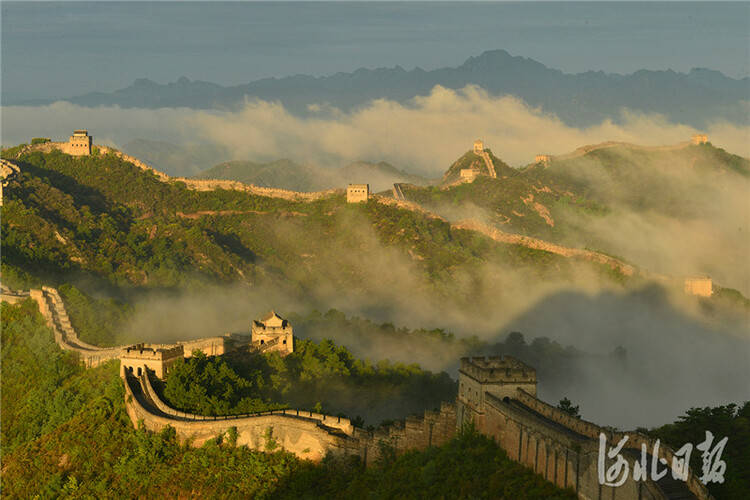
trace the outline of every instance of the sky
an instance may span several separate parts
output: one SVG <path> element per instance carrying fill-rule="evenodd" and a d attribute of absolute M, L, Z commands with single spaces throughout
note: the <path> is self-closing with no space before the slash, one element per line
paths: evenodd
<path fill-rule="evenodd" d="M 68 97 L 94 91 L 111 91 L 128 85 L 137 78 L 147 78 L 163 83 L 185 77 L 228 85 L 245 83 L 259 78 L 297 74 L 321 75 L 367 67 L 433 68 L 459 65 L 467 58 L 492 49 L 503 49 L 570 73 L 591 70 L 626 73 L 642 69 L 669 69 L 685 72 L 694 67 L 707 67 L 737 78 L 750 75 L 750 3 L 689 2 L 645 3 L 627 2 L 531 3 L 417 2 L 413 3 L 365 2 L 346 3 L 102 2 L 4 2 L 0 3 L 2 18 L 2 94 L 4 104 L 32 98 Z"/>

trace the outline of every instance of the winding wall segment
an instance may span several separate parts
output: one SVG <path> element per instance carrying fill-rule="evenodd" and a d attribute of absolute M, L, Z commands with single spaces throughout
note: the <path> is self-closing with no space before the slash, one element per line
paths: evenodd
<path fill-rule="evenodd" d="M 486 166 L 488 170 L 489 176 L 493 178 L 497 178 L 496 169 L 495 171 L 494 165 L 491 158 L 487 152 L 483 150 L 480 154 L 480 155 L 483 159 Z"/>
<path fill-rule="evenodd" d="M 181 412 L 170 407 L 159 398 L 146 373 L 136 377 L 123 368 L 121 375 L 126 391 L 125 399 L 127 412 L 136 428 L 141 422 L 147 429 L 158 432 L 168 425 L 174 428 L 179 439 L 194 446 L 200 446 L 208 440 L 223 435 L 232 428 L 237 429 L 237 444 L 265 452 L 270 438 L 285 450 L 301 458 L 319 461 L 326 455 L 358 455 L 366 465 L 376 463 L 385 448 L 392 448 L 397 454 L 412 449 L 423 449 L 429 446 L 438 446 L 453 438 L 456 430 L 455 405 L 444 403 L 438 412 L 427 411 L 423 417 L 412 416 L 401 422 L 370 432 L 353 426 L 348 419 L 298 410 L 279 410 L 235 416 L 211 417 Z"/>
<path fill-rule="evenodd" d="M 443 402 L 439 411 L 428 411 L 421 417 L 414 416 L 372 432 L 355 427 L 348 419 L 297 410 L 277 410 L 253 414 L 214 417 L 192 414 L 174 409 L 164 402 L 153 387 L 145 370 L 136 377 L 124 364 L 119 372 L 125 387 L 126 410 L 133 424 L 157 432 L 168 426 L 174 428 L 180 440 L 198 446 L 233 429 L 237 431 L 237 444 L 261 451 L 267 451 L 271 442 L 301 458 L 317 461 L 328 455 L 358 455 L 367 466 L 376 462 L 388 447 L 397 453 L 441 445 L 449 441 L 468 419 L 475 420 L 479 431 L 495 439 L 511 458 L 530 468 L 558 486 L 573 488 L 580 499 L 589 500 L 607 498 L 617 500 L 689 498 L 708 500 L 712 498 L 691 470 L 685 483 L 667 478 L 656 482 L 631 481 L 616 489 L 598 484 L 598 435 L 603 432 L 611 445 L 628 435 L 624 453 L 635 459 L 643 444 L 649 452 L 654 449 L 654 441 L 647 436 L 634 432 L 622 433 L 573 417 L 526 392 L 514 373 L 507 374 L 519 388 L 510 396 L 485 391 L 482 398 L 467 398 L 472 390 L 460 387 L 458 405 Z M 46 287 L 29 292 L 52 329 L 57 343 L 64 349 L 76 351 L 83 356 L 103 356 L 102 351 L 112 352 L 120 348 L 102 349 L 88 349 L 70 342 L 77 337 L 71 327 L 61 328 L 60 322 L 67 323 L 62 301 L 54 288 Z M 669 447 L 662 445 L 656 458 L 671 463 L 675 455 Z M 86 366 L 94 366 L 105 359 L 87 358 Z"/>
<path fill-rule="evenodd" d="M 567 257 L 576 257 L 595 262 L 607 265 L 614 269 L 618 269 L 622 273 L 627 276 L 632 276 L 635 272 L 635 267 L 613 257 L 597 252 L 575 248 L 562 246 L 532 237 L 509 233 L 504 232 L 471 219 L 457 222 L 452 225 L 454 228 L 470 230 L 480 232 L 496 241 L 505 243 L 521 245 L 530 248 L 545 251 Z"/>
<path fill-rule="evenodd" d="M 275 188 L 262 187 L 237 181 L 218 179 L 193 179 L 181 177 L 173 177 L 134 157 L 109 146 L 97 145 L 100 154 L 111 154 L 126 162 L 130 163 L 142 170 L 150 172 L 163 182 L 180 182 L 185 184 L 187 188 L 198 191 L 209 191 L 219 189 L 241 191 L 260 196 L 275 198 L 280 198 L 293 201 L 312 201 L 343 193 L 343 189 L 333 189 L 315 192 L 300 192 Z M 18 156 L 27 152 L 34 151 L 46 153 L 56 150 L 66 151 L 68 143 L 64 142 L 47 142 L 40 144 L 28 145 L 19 152 Z"/>

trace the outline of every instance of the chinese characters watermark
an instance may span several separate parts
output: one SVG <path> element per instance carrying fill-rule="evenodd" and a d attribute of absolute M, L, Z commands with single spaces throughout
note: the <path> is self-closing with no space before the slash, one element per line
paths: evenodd
<path fill-rule="evenodd" d="M 620 454 L 629 437 L 625 436 L 613 447 L 607 451 L 607 439 L 604 433 L 600 433 L 599 438 L 598 469 L 598 478 L 601 485 L 616 487 L 625 483 L 630 475 L 630 469 L 628 461 Z M 728 440 L 728 436 L 721 439 L 712 447 L 714 443 L 714 435 L 707 430 L 705 440 L 694 447 L 702 453 L 702 475 L 699 479 L 704 485 L 713 482 L 723 483 L 727 463 L 720 458 Z M 658 438 L 654 443 L 650 462 L 646 443 L 641 444 L 641 454 L 640 459 L 633 462 L 632 475 L 634 481 L 643 481 L 648 479 L 650 473 L 651 481 L 660 481 L 669 471 L 667 460 L 659 457 L 660 442 Z M 672 477 L 676 480 L 687 481 L 688 477 L 690 457 L 693 450 L 693 444 L 687 443 L 673 454 L 671 468 Z M 605 466 L 606 458 L 615 461 L 609 467 Z"/>

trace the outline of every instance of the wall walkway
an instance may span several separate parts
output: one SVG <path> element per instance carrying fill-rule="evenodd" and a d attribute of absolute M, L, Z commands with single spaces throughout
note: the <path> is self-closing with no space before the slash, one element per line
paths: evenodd
<path fill-rule="evenodd" d="M 211 417 L 192 414 L 173 409 L 160 399 L 146 372 L 137 377 L 124 369 L 121 374 L 126 390 L 126 409 L 135 426 L 141 421 L 147 429 L 157 432 L 168 425 L 174 428 L 179 439 L 194 446 L 200 446 L 208 440 L 224 435 L 233 427 L 237 432 L 237 444 L 261 451 L 267 451 L 271 442 L 301 458 L 318 461 L 328 454 L 336 456 L 357 455 L 368 465 L 375 463 L 388 447 L 397 453 L 413 449 L 422 449 L 443 444 L 452 438 L 456 431 L 455 405 L 444 403 L 439 412 L 426 412 L 423 417 L 410 417 L 401 422 L 370 432 L 353 426 L 349 419 L 305 411 L 287 409 L 232 416 Z"/>
<path fill-rule="evenodd" d="M 613 257 L 597 252 L 558 245 L 541 239 L 504 232 L 500 230 L 471 219 L 457 222 L 451 226 L 457 229 L 465 229 L 480 232 L 499 242 L 521 245 L 530 248 L 545 251 L 567 257 L 575 257 L 607 265 L 614 269 L 618 270 L 627 276 L 632 276 L 636 270 L 633 266 Z"/>

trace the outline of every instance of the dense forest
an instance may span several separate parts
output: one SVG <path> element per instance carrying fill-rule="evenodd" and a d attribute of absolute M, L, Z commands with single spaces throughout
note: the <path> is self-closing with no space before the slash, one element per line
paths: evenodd
<path fill-rule="evenodd" d="M 293 353 L 283 357 L 273 352 L 262 356 L 239 352 L 228 356 L 209 358 L 201 354 L 178 362 L 165 380 L 163 393 L 170 406 L 192 413 L 207 415 L 239 414 L 280 408 L 279 402 L 284 402 L 283 406 L 349 417 L 359 423 L 378 424 L 380 415 L 409 414 L 420 414 L 426 409 L 439 408 L 441 401 L 453 401 L 456 396 L 456 384 L 445 372 L 434 374 L 425 371 L 415 364 L 408 365 L 383 361 L 375 363 L 355 358 L 346 348 L 338 346 L 329 340 L 316 343 L 309 340 L 296 339 Z"/>

